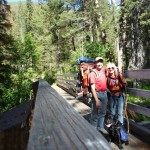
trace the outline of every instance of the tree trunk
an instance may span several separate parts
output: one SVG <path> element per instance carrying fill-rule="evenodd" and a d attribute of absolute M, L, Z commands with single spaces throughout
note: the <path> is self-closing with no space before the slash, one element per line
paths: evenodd
<path fill-rule="evenodd" d="M 125 39 L 126 35 L 124 29 L 125 24 L 125 20 L 123 10 L 121 15 L 120 22 L 120 35 L 118 39 L 116 39 L 116 44 L 119 44 L 119 46 L 117 45 L 118 60 L 118 67 L 121 69 L 123 66 L 123 52 L 125 45 Z M 121 10 L 124 6 L 124 0 L 121 0 Z"/>
<path fill-rule="evenodd" d="M 139 10 L 138 8 L 134 8 L 133 15 L 134 17 L 135 15 L 135 19 L 133 19 L 133 21 L 131 25 L 132 29 L 132 39 L 133 39 L 131 43 L 131 47 L 132 53 L 131 57 L 129 61 L 129 68 L 134 69 L 142 69 L 144 62 L 145 51 L 143 50 L 143 46 L 141 42 L 140 41 L 140 31 L 139 16 Z"/>

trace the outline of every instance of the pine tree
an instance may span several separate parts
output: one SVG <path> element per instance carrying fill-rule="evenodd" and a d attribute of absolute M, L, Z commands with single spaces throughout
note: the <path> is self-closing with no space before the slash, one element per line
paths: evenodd
<path fill-rule="evenodd" d="M 149 41 L 150 37 L 149 36 L 149 26 L 150 28 L 149 20 L 150 16 L 149 13 L 150 9 L 149 8 L 150 4 L 146 1 L 134 0 L 136 1 L 130 0 L 125 0 L 124 2 L 124 6 L 122 6 L 122 13 L 124 17 L 121 17 L 120 21 L 121 25 L 121 30 L 120 30 L 122 41 L 121 43 L 124 55 L 124 63 L 126 64 L 126 68 L 135 69 L 145 68 L 149 67 L 150 63 L 149 58 Z"/>
<path fill-rule="evenodd" d="M 11 25 L 11 23 L 9 19 L 10 8 L 8 4 L 7 6 L 7 2 L 2 0 L 0 3 L 0 34 L 0 44 L 0 76 L 0 92 L 2 95 L 3 88 L 8 87 L 10 84 L 11 83 L 10 74 L 12 68 L 11 65 L 12 54 L 10 50 L 11 50 L 11 44 L 13 43 L 13 39 L 12 38 L 9 34 L 8 30 L 10 29 Z"/>

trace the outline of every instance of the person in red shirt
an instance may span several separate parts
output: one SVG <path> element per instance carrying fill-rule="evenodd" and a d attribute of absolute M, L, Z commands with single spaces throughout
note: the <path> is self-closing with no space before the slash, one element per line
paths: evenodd
<path fill-rule="evenodd" d="M 94 68 L 90 75 L 90 81 L 91 89 L 93 97 L 94 98 L 92 102 L 93 102 L 93 106 L 95 105 L 98 110 L 98 116 L 97 125 L 97 129 L 101 132 L 105 134 L 107 134 L 107 132 L 104 128 L 104 119 L 106 114 L 107 100 L 108 102 L 107 93 L 107 82 L 106 84 L 107 80 L 106 74 L 107 70 L 106 67 L 103 66 L 103 58 L 101 57 L 96 57 L 95 62 L 95 70 Z"/>

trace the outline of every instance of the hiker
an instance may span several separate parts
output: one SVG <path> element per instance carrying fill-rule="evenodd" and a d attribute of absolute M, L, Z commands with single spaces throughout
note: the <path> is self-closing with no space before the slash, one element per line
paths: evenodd
<path fill-rule="evenodd" d="M 126 84 L 126 82 L 125 77 L 124 79 L 122 75 L 114 63 L 110 62 L 107 65 L 107 71 L 108 69 L 107 76 L 107 86 L 109 93 L 108 100 L 109 98 L 109 108 L 110 114 L 113 120 L 114 115 L 115 117 L 116 115 L 118 119 L 122 125 L 124 124 L 123 113 L 125 98 L 124 92 L 123 90 Z M 117 106 L 117 111 L 116 109 Z"/>
<path fill-rule="evenodd" d="M 106 73 L 106 67 L 103 67 L 103 58 L 101 57 L 96 57 L 95 62 L 95 70 L 94 68 L 90 75 L 90 82 L 92 94 L 94 99 L 93 98 L 92 104 L 93 106 L 91 114 L 94 112 L 96 113 L 96 108 L 98 109 L 98 113 L 97 126 L 97 130 L 104 134 L 107 134 L 107 132 L 104 128 L 104 120 L 106 113 L 106 108 L 108 99 L 107 96 L 107 87 L 106 80 L 107 82 Z"/>
<path fill-rule="evenodd" d="M 83 96 L 85 100 L 86 101 L 88 102 L 89 97 L 90 93 L 89 84 L 89 74 L 91 71 L 93 69 L 95 60 L 92 58 L 90 58 L 82 57 L 78 59 L 79 71 L 78 75 L 77 88 L 81 90 L 79 90 L 77 91 L 77 95 L 76 99 L 77 98 L 81 96 Z"/>

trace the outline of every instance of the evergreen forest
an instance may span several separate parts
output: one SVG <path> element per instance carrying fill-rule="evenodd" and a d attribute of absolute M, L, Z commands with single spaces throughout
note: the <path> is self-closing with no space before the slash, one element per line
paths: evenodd
<path fill-rule="evenodd" d="M 32 89 L 31 84 L 36 81 L 41 77 L 51 84 L 55 83 L 57 74 L 73 73 L 77 73 L 78 71 L 77 59 L 82 56 L 93 58 L 100 56 L 105 59 L 105 65 L 110 61 L 115 62 L 117 66 L 122 67 L 127 70 L 150 69 L 150 5 L 149 0 L 69 0 L 37 0 L 37 2 L 30 0 L 14 2 L 9 2 L 6 0 L 1 0 L 0 3 L 0 113 L 1 113 L 17 105 L 32 99 Z M 150 89 L 149 85 L 150 81 L 146 83 L 145 88 Z"/>

